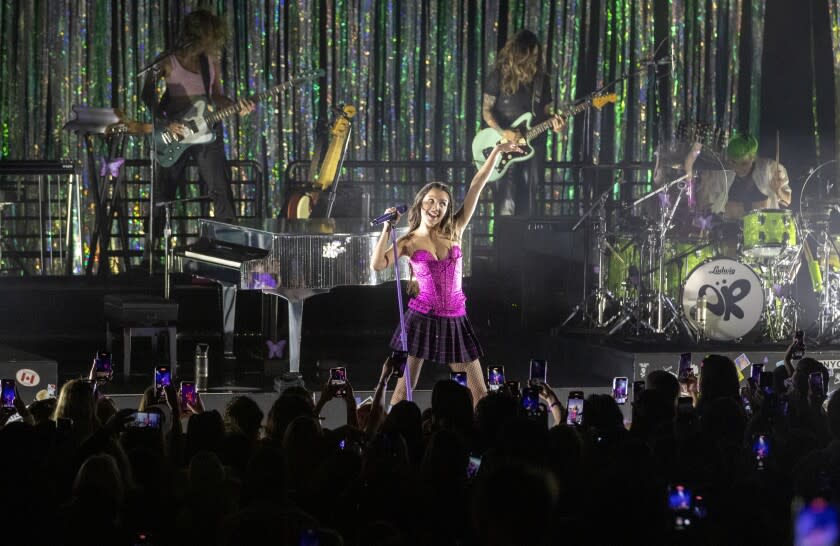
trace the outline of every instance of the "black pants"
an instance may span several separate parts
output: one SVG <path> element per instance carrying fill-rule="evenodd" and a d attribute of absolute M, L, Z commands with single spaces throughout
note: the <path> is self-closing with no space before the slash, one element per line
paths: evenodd
<path fill-rule="evenodd" d="M 229 172 L 226 162 L 222 137 L 218 132 L 216 138 L 212 143 L 194 145 L 187 149 L 179 159 L 170 167 L 159 167 L 155 190 L 155 202 L 172 200 L 176 198 L 178 188 L 185 186 L 183 176 L 188 162 L 193 159 L 197 164 L 200 175 L 207 187 L 207 193 L 213 200 L 215 218 L 221 221 L 229 221 L 235 219 L 235 212 Z M 163 232 L 165 217 L 161 208 L 155 208 L 155 235 L 159 237 Z"/>
<path fill-rule="evenodd" d="M 505 175 L 496 182 L 496 190 L 494 194 L 495 216 L 530 216 L 538 212 L 533 209 L 537 193 L 543 186 L 546 149 L 544 142 L 534 146 L 534 156 L 528 161 L 517 162 L 511 165 Z"/>

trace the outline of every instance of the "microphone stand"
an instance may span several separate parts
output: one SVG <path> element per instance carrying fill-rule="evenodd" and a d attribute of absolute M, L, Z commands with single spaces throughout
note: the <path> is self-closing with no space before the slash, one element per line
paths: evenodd
<path fill-rule="evenodd" d="M 400 321 L 400 338 L 402 349 L 407 354 L 408 348 L 403 303 L 401 284 L 401 278 L 397 243 L 396 228 L 392 222 L 389 222 L 389 226 L 394 257 L 394 265 L 395 273 L 397 298 Z M 403 376 L 405 381 L 406 397 L 407 401 L 413 401 L 413 397 L 411 379 L 411 371 L 406 361 Z"/>

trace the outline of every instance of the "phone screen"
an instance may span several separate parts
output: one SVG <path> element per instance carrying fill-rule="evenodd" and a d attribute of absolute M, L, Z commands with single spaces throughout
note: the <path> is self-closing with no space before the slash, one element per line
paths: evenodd
<path fill-rule="evenodd" d="M 164 396 L 164 388 L 171 385 L 171 372 L 169 366 L 157 366 L 155 369 L 155 394 L 158 399 L 162 399 Z"/>
<path fill-rule="evenodd" d="M 628 397 L 628 377 L 615 377 L 613 380 L 613 396 L 617 404 L 626 404 Z"/>
<path fill-rule="evenodd" d="M 681 379 L 687 378 L 690 374 L 692 370 L 691 364 L 692 358 L 692 353 L 682 353 L 680 356 L 678 376 Z"/>
<path fill-rule="evenodd" d="M 54 384 L 48 384 L 47 387 L 47 396 L 50 398 L 55 398 L 56 396 L 56 385 Z"/>
<path fill-rule="evenodd" d="M 639 400 L 641 394 L 645 389 L 645 381 L 633 381 L 633 401 L 635 402 Z"/>
<path fill-rule="evenodd" d="M 760 378 L 760 374 L 762 373 L 764 367 L 764 363 L 755 363 L 757 364 L 752 364 L 750 377 L 755 381 L 758 382 Z"/>
<path fill-rule="evenodd" d="M 837 508 L 821 498 L 815 498 L 808 503 L 800 506 L 794 510 L 794 545 L 799 546 L 829 546 L 837 544 L 840 539 L 840 519 Z"/>
<path fill-rule="evenodd" d="M 668 487 L 668 506 L 674 517 L 674 528 L 677 530 L 682 530 L 690 527 L 692 522 L 692 516 L 693 500 L 692 491 L 683 485 L 673 485 Z"/>
<path fill-rule="evenodd" d="M 547 382 L 547 361 L 540 359 L 531 359 L 529 373 L 529 382 L 534 382 L 538 381 L 543 383 Z"/>
<path fill-rule="evenodd" d="M 825 396 L 825 390 L 822 373 L 820 372 L 813 372 L 809 374 L 809 384 L 811 388 L 812 393 L 823 396 Z"/>
<path fill-rule="evenodd" d="M 583 412 L 583 403 L 584 403 L 582 391 L 570 391 L 567 403 L 567 417 L 566 424 L 577 426 L 582 424 Z"/>
<path fill-rule="evenodd" d="M 161 425 L 161 416 L 159 413 L 151 412 L 136 412 L 134 415 L 134 420 L 129 422 L 128 426 L 132 428 L 150 428 L 159 429 Z"/>
<path fill-rule="evenodd" d="M 752 449 L 755 461 L 755 466 L 757 470 L 765 470 L 767 463 L 767 459 L 771 453 L 771 447 L 769 437 L 764 434 L 755 434 L 753 437 L 753 442 Z"/>
<path fill-rule="evenodd" d="M 471 479 L 475 477 L 480 467 L 481 463 L 481 457 L 470 456 L 467 469 L 467 477 Z"/>
<path fill-rule="evenodd" d="M 98 352 L 95 358 L 95 372 L 97 380 L 109 380 L 112 376 L 113 372 L 112 363 L 112 355 L 108 352 Z"/>
<path fill-rule="evenodd" d="M 15 392 L 15 379 L 2 379 L 2 407 L 7 408 L 14 408 Z"/>
<path fill-rule="evenodd" d="M 450 372 L 450 379 L 455 382 L 464 387 L 467 387 L 467 376 L 466 372 Z"/>
<path fill-rule="evenodd" d="M 347 373 L 345 367 L 335 367 L 330 369 L 330 383 L 337 386 L 335 392 L 335 396 L 340 397 L 344 397 L 346 393 Z"/>
<path fill-rule="evenodd" d="M 539 408 L 539 392 L 537 388 L 528 387 L 522 390 L 522 394 L 521 403 L 524 410 L 529 414 L 535 414 Z"/>
<path fill-rule="evenodd" d="M 498 365 L 500 366 L 489 366 L 487 370 L 489 391 L 499 391 L 505 382 L 504 370 L 504 366 Z"/>
<path fill-rule="evenodd" d="M 182 412 L 190 411 L 188 405 L 195 406 L 197 403 L 196 388 L 194 382 L 182 382 L 180 387 Z"/>

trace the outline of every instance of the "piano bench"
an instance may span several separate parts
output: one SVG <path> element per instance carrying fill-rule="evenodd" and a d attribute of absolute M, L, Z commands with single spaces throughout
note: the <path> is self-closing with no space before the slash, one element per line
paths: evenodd
<path fill-rule="evenodd" d="M 117 328 L 122 328 L 123 338 L 123 373 L 126 380 L 131 374 L 131 341 L 133 337 L 151 337 L 154 349 L 157 347 L 157 339 L 160 334 L 167 333 L 169 341 L 169 353 L 171 373 L 173 377 L 177 377 L 177 328 L 178 304 L 162 297 L 133 294 L 113 294 L 105 296 L 106 342 L 106 351 L 112 352 L 113 334 Z"/>

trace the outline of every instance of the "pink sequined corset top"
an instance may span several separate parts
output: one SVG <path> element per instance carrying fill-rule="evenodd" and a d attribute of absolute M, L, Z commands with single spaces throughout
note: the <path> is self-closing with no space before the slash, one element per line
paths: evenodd
<path fill-rule="evenodd" d="M 419 285 L 419 294 L 409 301 L 408 308 L 422 313 L 445 317 L 457 317 L 466 315 L 465 303 L 466 298 L 462 290 L 462 254 L 459 245 L 453 245 L 444 259 L 438 260 L 435 255 L 424 249 L 417 250 L 410 256 L 410 262 L 416 279 Z"/>

